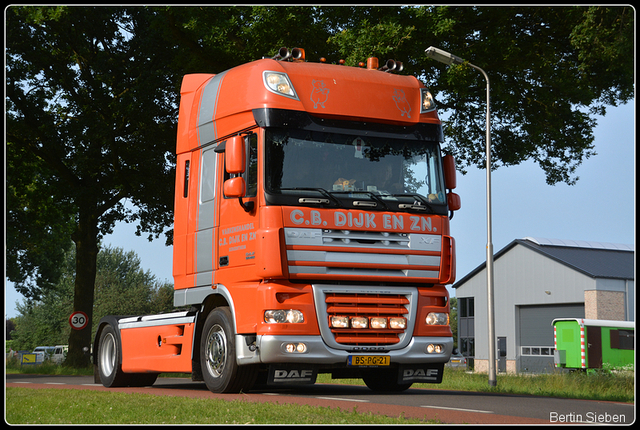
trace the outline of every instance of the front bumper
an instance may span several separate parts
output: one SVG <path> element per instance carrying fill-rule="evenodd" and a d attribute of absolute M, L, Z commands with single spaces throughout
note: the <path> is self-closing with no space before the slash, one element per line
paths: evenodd
<path fill-rule="evenodd" d="M 349 355 L 389 355 L 392 364 L 444 363 L 448 361 L 453 349 L 453 337 L 413 337 L 405 348 L 392 350 L 387 347 L 354 347 L 348 350 L 340 350 L 328 347 L 320 336 L 284 336 L 264 335 L 255 337 L 255 344 L 247 342 L 247 338 L 237 334 L 236 343 L 237 361 L 239 365 L 263 363 L 290 363 L 336 365 L 336 367 L 346 366 Z M 284 346 L 290 343 L 304 343 L 307 348 L 305 353 L 287 353 Z M 427 353 L 428 344 L 439 344 L 444 346 L 442 353 Z"/>

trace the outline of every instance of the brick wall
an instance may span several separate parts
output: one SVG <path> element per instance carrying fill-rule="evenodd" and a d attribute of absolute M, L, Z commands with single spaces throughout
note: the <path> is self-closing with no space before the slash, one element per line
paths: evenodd
<path fill-rule="evenodd" d="M 625 321 L 625 296 L 624 292 L 618 291 L 587 290 L 584 292 L 585 302 L 585 319 L 616 320 Z"/>

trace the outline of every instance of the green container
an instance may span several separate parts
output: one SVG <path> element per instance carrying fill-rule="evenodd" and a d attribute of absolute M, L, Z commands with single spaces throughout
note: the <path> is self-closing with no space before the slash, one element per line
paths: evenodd
<path fill-rule="evenodd" d="M 615 367 L 619 367 L 634 363 L 634 333 L 635 323 L 624 321 L 581 319 L 577 318 L 563 318 L 553 320 L 555 352 L 554 357 L 555 366 L 560 368 L 577 369 L 600 368 L 605 364 Z"/>

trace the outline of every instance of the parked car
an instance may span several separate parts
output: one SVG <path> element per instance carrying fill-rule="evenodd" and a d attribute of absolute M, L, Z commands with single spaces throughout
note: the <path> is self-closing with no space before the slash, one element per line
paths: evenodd
<path fill-rule="evenodd" d="M 454 349 L 451 356 L 449 361 L 446 364 L 447 367 L 456 368 L 462 368 L 466 369 L 467 367 L 467 358 L 462 355 L 457 348 L 454 348 Z"/>
<path fill-rule="evenodd" d="M 41 363 L 48 360 L 56 364 L 60 364 L 64 361 L 68 347 L 67 345 L 58 345 L 56 346 L 39 346 L 34 349 L 33 353 L 37 354 L 36 355 L 36 363 Z"/>

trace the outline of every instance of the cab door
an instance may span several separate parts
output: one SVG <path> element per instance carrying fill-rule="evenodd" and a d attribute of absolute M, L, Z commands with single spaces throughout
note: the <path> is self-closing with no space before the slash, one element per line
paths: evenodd
<path fill-rule="evenodd" d="M 229 139 L 225 144 L 224 154 L 225 164 L 224 178 L 220 202 L 220 221 L 218 235 L 218 250 L 217 267 L 221 275 L 225 272 L 255 264 L 256 236 L 258 227 L 257 202 L 258 158 L 258 137 L 256 133 L 241 136 L 242 154 L 231 154 L 231 151 L 240 151 L 235 145 L 238 141 L 236 135 L 234 145 Z M 233 271 L 234 281 L 253 278 L 255 270 L 242 270 L 241 272 Z M 237 183 L 243 183 L 242 192 L 238 195 Z M 232 191 L 229 187 L 233 182 L 236 189 Z M 238 162 L 238 157 L 242 157 L 242 163 Z M 237 165 L 230 168 L 230 162 Z M 242 177 L 242 181 L 234 180 Z M 233 195 L 226 195 L 227 191 Z"/>

